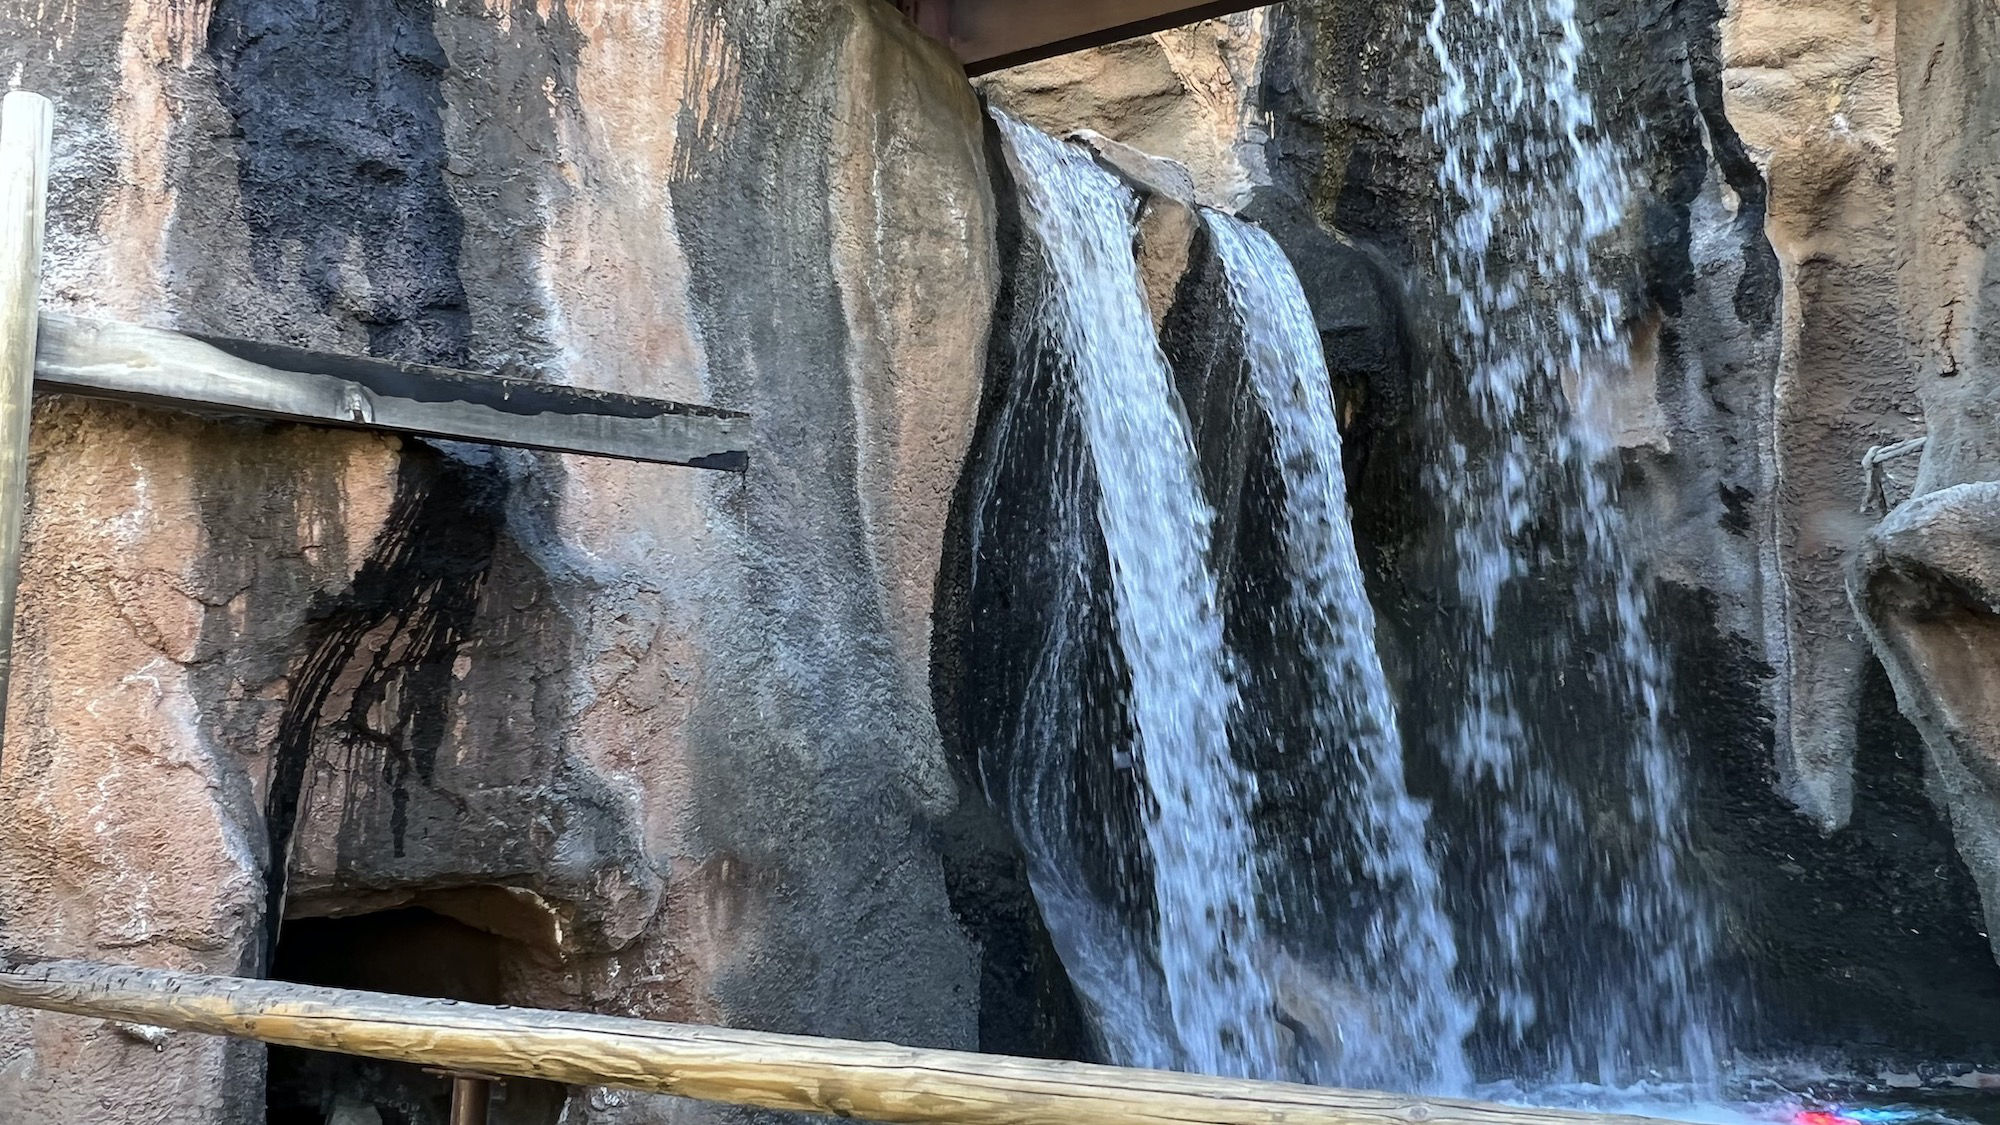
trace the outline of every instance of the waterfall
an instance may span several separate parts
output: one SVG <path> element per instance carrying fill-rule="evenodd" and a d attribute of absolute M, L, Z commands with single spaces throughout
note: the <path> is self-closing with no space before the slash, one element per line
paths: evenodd
<path fill-rule="evenodd" d="M 1098 968 L 1074 975 L 1119 1062 L 1171 1065 L 1223 1075 L 1274 1076 L 1268 986 L 1248 960 L 1261 945 L 1250 812 L 1254 782 L 1229 756 L 1228 721 L 1232 705 L 1215 586 L 1205 558 L 1212 516 L 1198 488 L 1193 449 L 1155 334 L 1132 252 L 1132 194 L 1087 156 L 1001 114 L 994 114 L 1018 172 L 1024 215 L 1047 260 L 1041 319 L 1060 358 L 1097 488 L 1096 521 L 1108 557 L 1115 639 L 1126 671 L 1132 764 L 1144 788 L 1143 833 L 1152 873 L 1155 955 L 1170 1017 L 1171 1043 L 1135 1043 L 1133 1030 L 1107 1027 L 1106 1017 L 1146 1006 L 1112 991 L 1137 985 Z M 1064 815 L 1065 804 L 1023 808 L 1018 792 L 1012 798 L 1017 822 Z M 1071 923 L 1049 909 L 1068 897 L 1059 886 L 1041 898 L 1052 931 Z M 1061 835 L 1063 825 L 1030 825 L 1024 835 Z"/>
<path fill-rule="evenodd" d="M 1592 244 L 1621 226 L 1622 164 L 1576 80 L 1582 42 L 1566 5 L 1441 0 L 1424 29 L 1445 78 L 1425 124 L 1441 148 L 1446 218 L 1435 251 L 1449 308 L 1430 373 L 1428 486 L 1447 530 L 1445 588 L 1418 688 L 1441 715 L 1416 722 L 1444 769 L 1417 800 L 1406 784 L 1404 747 L 1350 530 L 1330 378 L 1298 279 L 1268 235 L 1227 215 L 1202 215 L 1240 353 L 1216 348 L 1180 390 L 1256 413 L 1206 483 L 1168 359 L 1162 352 L 1134 257 L 1136 197 L 1086 153 L 995 113 L 1034 264 L 1016 283 L 1007 395 L 987 423 L 972 499 L 976 647 L 994 659 L 978 753 L 987 786 L 1022 840 L 1037 901 L 1106 1055 L 1127 1064 L 1404 1089 L 1468 1090 L 1477 1071 L 1524 1081 L 1624 1082 L 1658 1075 L 1711 1080 L 1718 1049 L 1701 988 L 1715 925 L 1689 882 L 1680 762 L 1666 722 L 1666 668 L 1651 637 L 1647 592 L 1616 502 L 1618 463 L 1600 387 L 1627 364 L 1618 291 L 1601 279 Z M 1253 447 L 1260 526 L 1236 528 L 1220 583 L 1204 484 L 1226 489 Z"/>
<path fill-rule="evenodd" d="M 1471 1023 L 1471 1010 L 1454 990 L 1455 943 L 1437 869 L 1426 841 L 1426 809 L 1405 789 L 1403 745 L 1374 639 L 1375 617 L 1366 593 L 1351 531 L 1331 384 L 1314 319 L 1291 263 L 1265 231 L 1210 211 L 1204 223 L 1223 265 L 1231 308 L 1242 332 L 1250 385 L 1271 430 L 1272 456 L 1283 478 L 1282 537 L 1290 603 L 1272 610 L 1287 615 L 1318 682 L 1309 682 L 1310 698 L 1289 702 L 1310 712 L 1308 744 L 1285 748 L 1287 768 L 1338 777 L 1315 827 L 1361 870 L 1373 893 L 1358 900 L 1367 915 L 1342 919 L 1356 941 L 1334 953 L 1348 989 L 1376 1003 L 1339 1009 L 1341 1023 L 1321 1036 L 1342 1045 L 1339 1057 L 1303 1076 L 1327 1084 L 1381 1088 L 1461 1090 L 1472 1078 L 1461 1045 Z M 1345 904 L 1319 904 L 1322 911 L 1357 908 L 1352 897 Z"/>
<path fill-rule="evenodd" d="M 1571 0 L 1436 0 L 1421 30 L 1442 73 L 1441 91 L 1423 118 L 1442 155 L 1439 177 L 1445 211 L 1434 251 L 1449 309 L 1431 389 L 1429 485 L 1453 531 L 1459 623 L 1447 643 L 1458 650 L 1459 720 L 1443 739 L 1461 822 L 1480 861 L 1465 873 L 1474 983 L 1487 1020 L 1499 1029 L 1498 1067 L 1558 1079 L 1614 1083 L 1657 1072 L 1710 1081 L 1719 1048 L 1699 981 L 1710 958 L 1714 922 L 1688 880 L 1681 768 L 1664 716 L 1666 670 L 1649 630 L 1649 601 L 1616 497 L 1618 465 L 1602 385 L 1629 365 L 1618 291 L 1603 281 L 1593 246 L 1622 225 L 1626 170 L 1578 78 L 1584 49 Z"/>

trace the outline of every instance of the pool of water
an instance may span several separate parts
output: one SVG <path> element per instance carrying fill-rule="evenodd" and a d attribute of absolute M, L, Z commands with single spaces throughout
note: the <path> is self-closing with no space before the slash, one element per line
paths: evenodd
<path fill-rule="evenodd" d="M 1961 1083 L 1946 1079 L 1935 1084 L 1874 1082 L 1834 1079 L 1795 1084 L 1769 1084 L 1759 1091 L 1754 1083 L 1744 1093 L 1768 1113 L 1787 1114 L 1778 1125 L 2000 1125 L 2000 1087 L 1989 1083 L 1992 1076 L 1970 1075 Z"/>
<path fill-rule="evenodd" d="M 1482 1087 L 1476 1096 L 1488 1101 L 1622 1113 L 1709 1125 L 2000 1125 L 2000 1075 L 1976 1073 L 1925 1079 L 1912 1075 L 1875 1080 L 1829 1077 L 1759 1077 L 1738 1079 L 1722 1099 L 1695 1100 L 1685 1088 L 1663 1085 L 1615 1089 L 1586 1085 L 1526 1087 L 1503 1083 Z"/>

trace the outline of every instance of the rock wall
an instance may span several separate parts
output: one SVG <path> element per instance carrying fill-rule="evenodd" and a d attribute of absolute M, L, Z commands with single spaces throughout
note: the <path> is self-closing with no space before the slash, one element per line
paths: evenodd
<path fill-rule="evenodd" d="M 945 520 L 974 417 L 997 267 L 979 109 L 954 62 L 873 0 L 725 0 L 711 4 L 388 0 L 128 2 L 11 8 L 0 62 L 59 109 L 47 293 L 67 310 L 729 406 L 755 416 L 750 472 L 741 476 L 330 432 L 52 398 L 37 407 L 19 662 L 0 786 L 0 947 L 245 974 L 299 962 L 298 926 L 418 910 L 494 943 L 508 1001 L 959 1047 L 978 1042 L 982 950 L 951 909 L 975 888 L 937 829 L 960 799 L 931 707 L 929 624 Z M 0 1118 L 116 1124 L 263 1122 L 262 1051 L 178 1034 L 156 1046 L 92 1021 L 0 1011 Z M 707 1116 L 682 1104 L 599 1091 L 573 1094 L 565 1121 L 640 1123 Z"/>
<path fill-rule="evenodd" d="M 1900 122 L 1894 49 L 1894 5 L 1829 3 L 1733 5 L 1722 26 L 1729 112 L 1770 182 L 1767 231 L 1781 266 L 1783 351 L 1775 389 L 1773 537 L 1781 565 L 1769 593 L 1782 617 L 1782 643 L 1775 646 L 1780 786 L 1790 800 L 1828 832 L 1846 823 L 1853 807 L 1855 735 L 1866 642 L 1846 605 L 1841 577 L 1846 560 L 1874 519 L 1859 461 L 1871 447 L 1889 445 L 1921 431 L 1912 358 L 1896 326 L 1896 238 L 1889 222 L 1897 191 L 1896 138 Z"/>
<path fill-rule="evenodd" d="M 0 764 L 0 948 L 241 973 L 322 973 L 316 943 L 408 941 L 479 966 L 429 986 L 530 1003 L 1019 1052 L 1085 1052 L 1007 832 L 981 800 L 961 731 L 963 679 L 949 588 L 965 571 L 966 453 L 983 400 L 988 343 L 1031 296 L 990 177 L 989 137 L 957 66 L 876 0 L 308 0 L 1 2 L 0 63 L 59 103 L 48 292 L 55 308 L 738 407 L 756 416 L 751 472 L 737 477 L 50 399 L 40 404 L 8 754 Z M 1726 978 L 1761 997 L 1739 1042 L 1882 1061 L 1988 1058 L 2000 1036 L 2000 719 L 1993 714 L 1999 611 L 1991 226 L 2000 210 L 1999 16 L 1979 0 L 1579 0 L 1604 127 L 1632 140 L 1628 224 L 1603 259 L 1626 301 L 1636 364 L 1616 397 L 1627 504 L 1650 558 L 1695 782 L 1700 853 L 1728 918 Z M 1390 669 L 1408 699 L 1426 699 L 1425 618 L 1442 590 L 1437 514 L 1424 503 L 1415 393 L 1427 349 L 1437 156 L 1419 118 L 1435 79 L 1415 6 L 1402 0 L 1290 0 L 1287 4 L 985 78 L 985 95 L 1051 132 L 1085 129 L 1180 162 L 1180 172 L 1099 140 L 1105 159 L 1155 187 L 1141 249 L 1156 316 L 1188 364 L 1203 358 L 1201 251 L 1181 195 L 1241 208 L 1286 244 L 1313 299 L 1345 417 L 1350 492 Z M 249 1124 L 266 1115 L 264 1053 L 242 1045 L 0 1010 L 0 1117 Z M 509 1121 L 676 1122 L 705 1112 L 601 1091 L 522 1096 Z M 1230 417 L 1199 417 L 1220 480 L 1245 453 Z M 1862 471 L 1864 452 L 1928 433 L 1921 456 Z M 408 1076 L 353 1071 L 351 1092 L 404 1085 Z"/>
<path fill-rule="evenodd" d="M 1144 152 L 1176 161 L 1190 172 L 1200 202 L 1232 207 L 1268 178 L 1261 149 L 1265 137 L 1254 91 L 1263 66 L 1269 11 L 1260 9 L 997 72 L 977 81 L 982 93 L 1025 121 L 1056 135 L 1087 127 Z"/>
<path fill-rule="evenodd" d="M 1894 56 L 1903 125 L 1896 150 L 1901 170 L 1893 215 L 1894 261 L 1900 268 L 1894 343 L 1910 357 L 1927 433 L 1910 497 L 1887 514 L 1865 539 L 1849 572 L 1849 592 L 1904 710 L 1928 744 L 1931 794 L 1947 809 L 1959 850 L 1979 881 L 1988 933 L 2000 935 L 2000 700 L 2000 589 L 1993 584 L 2000 553 L 2000 435 L 1993 418 L 2000 365 L 2000 251 L 1993 242 L 2000 215 L 2000 85 L 1990 60 L 2000 45 L 2000 14 L 1986 4 L 1920 0 L 1895 8 Z"/>

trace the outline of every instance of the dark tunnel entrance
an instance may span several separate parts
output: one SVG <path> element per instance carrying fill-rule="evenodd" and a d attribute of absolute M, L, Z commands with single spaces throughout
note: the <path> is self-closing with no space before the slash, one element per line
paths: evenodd
<path fill-rule="evenodd" d="M 271 978 L 290 982 L 494 1004 L 509 1003 L 512 981 L 530 965 L 535 952 L 528 946 L 427 909 L 412 906 L 344 917 L 288 919 L 281 928 Z M 273 1046 L 269 1051 L 266 1087 L 266 1125 L 449 1125 L 450 1081 L 415 1065 Z M 566 1086 L 511 1078 L 493 1090 L 490 1125 L 557 1125 L 568 1093 Z"/>

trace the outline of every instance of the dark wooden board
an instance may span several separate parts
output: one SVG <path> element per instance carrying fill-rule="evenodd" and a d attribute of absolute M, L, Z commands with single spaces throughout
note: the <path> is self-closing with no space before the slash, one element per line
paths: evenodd
<path fill-rule="evenodd" d="M 942 28 L 944 37 L 973 76 L 1261 6 L 1256 0 L 974 0 L 908 0 L 914 17 L 932 35 Z"/>
<path fill-rule="evenodd" d="M 188 409 L 739 472 L 747 466 L 748 417 L 731 411 L 484 374 L 303 350 L 297 348 L 43 313 L 36 357 L 37 389 Z"/>

